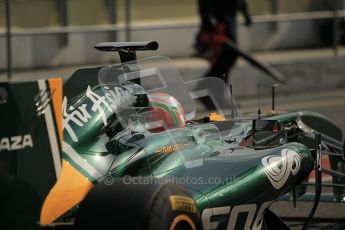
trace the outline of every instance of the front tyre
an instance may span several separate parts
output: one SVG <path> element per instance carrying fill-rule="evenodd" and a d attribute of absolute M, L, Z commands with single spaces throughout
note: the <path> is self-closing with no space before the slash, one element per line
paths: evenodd
<path fill-rule="evenodd" d="M 147 230 L 197 230 L 202 229 L 199 212 L 191 195 L 182 186 L 169 182 L 159 183 L 155 178 L 146 178 L 145 182 L 149 181 L 151 183 L 129 183 L 120 178 L 114 180 L 114 184 L 108 185 L 100 183 L 93 188 L 82 202 L 79 207 L 75 223 L 75 229 L 83 230 L 88 229 L 116 229 Z M 137 182 L 140 180 L 131 180 Z M 138 179 L 143 180 L 143 178 Z"/>
<path fill-rule="evenodd" d="M 192 230 L 201 229 L 200 221 L 198 212 L 194 201 L 190 194 L 182 187 L 175 184 L 171 184 L 169 183 L 160 190 L 155 199 L 150 213 L 148 225 L 148 229 L 157 230 L 163 229 L 172 230 Z"/>

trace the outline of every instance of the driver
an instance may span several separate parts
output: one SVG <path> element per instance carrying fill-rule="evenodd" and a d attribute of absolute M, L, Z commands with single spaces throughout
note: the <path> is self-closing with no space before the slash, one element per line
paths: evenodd
<path fill-rule="evenodd" d="M 164 93 L 154 93 L 149 95 L 149 108 L 151 109 L 149 118 L 151 123 L 149 131 L 154 132 L 160 132 L 171 129 L 175 128 L 184 127 L 186 123 L 184 114 L 185 114 L 183 109 L 181 105 L 176 98 L 168 94 Z"/>

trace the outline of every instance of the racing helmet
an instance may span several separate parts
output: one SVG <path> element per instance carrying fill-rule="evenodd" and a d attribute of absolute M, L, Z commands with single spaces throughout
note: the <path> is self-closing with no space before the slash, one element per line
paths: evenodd
<path fill-rule="evenodd" d="M 155 93 L 148 95 L 149 101 L 149 106 L 151 110 L 150 120 L 159 124 L 149 130 L 152 132 L 158 132 L 170 129 L 177 128 L 185 126 L 186 122 L 183 108 L 179 102 L 176 98 L 168 94 L 164 93 Z"/>

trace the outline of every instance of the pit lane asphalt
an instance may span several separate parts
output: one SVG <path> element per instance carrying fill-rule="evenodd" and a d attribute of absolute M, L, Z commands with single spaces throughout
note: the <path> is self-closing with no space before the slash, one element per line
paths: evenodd
<path fill-rule="evenodd" d="M 316 218 L 328 218 L 335 219 L 343 223 L 328 223 L 324 222 L 312 223 L 309 229 L 312 230 L 325 230 L 323 229 L 336 230 L 345 229 L 345 204 L 341 203 L 324 203 L 320 202 L 314 216 Z M 296 208 L 294 208 L 292 202 L 284 201 L 278 201 L 271 206 L 271 210 L 279 216 L 282 217 L 292 217 L 305 218 L 308 216 L 313 205 L 313 202 L 297 202 Z M 301 229 L 304 223 L 299 220 L 299 222 L 295 221 L 296 222 L 289 221 L 285 222 L 294 230 Z"/>

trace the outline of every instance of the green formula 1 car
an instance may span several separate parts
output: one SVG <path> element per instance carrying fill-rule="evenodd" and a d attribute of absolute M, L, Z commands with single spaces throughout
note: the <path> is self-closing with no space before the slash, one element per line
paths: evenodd
<path fill-rule="evenodd" d="M 184 82 L 170 61 L 164 57 L 154 57 L 136 61 L 135 52 L 141 50 L 155 50 L 159 45 L 155 42 L 143 43 L 102 43 L 96 46 L 98 50 L 119 52 L 122 63 L 116 65 L 82 69 L 78 69 L 63 86 L 60 79 L 42 80 L 34 83 L 0 84 L 2 124 L 5 128 L 1 131 L 0 166 L 1 198 L 7 204 L 2 207 L 5 229 L 15 226 L 19 229 L 54 228 L 95 229 L 289 229 L 287 225 L 269 209 L 272 203 L 287 194 L 293 194 L 293 199 L 301 199 L 312 196 L 305 191 L 309 174 L 315 169 L 315 182 L 314 207 L 303 228 L 307 229 L 319 200 L 344 201 L 344 155 L 341 130 L 322 115 L 310 112 L 297 112 L 271 116 L 261 116 L 250 118 L 242 116 L 227 86 L 220 80 L 212 77 L 194 81 Z M 333 175 L 333 192 L 331 197 L 321 197 L 321 171 Z M 214 109 L 206 111 L 197 98 L 210 98 Z M 331 168 L 323 169 L 320 163 L 322 154 L 329 154 Z M 22 197 L 22 202 L 14 202 L 18 197 Z"/>

